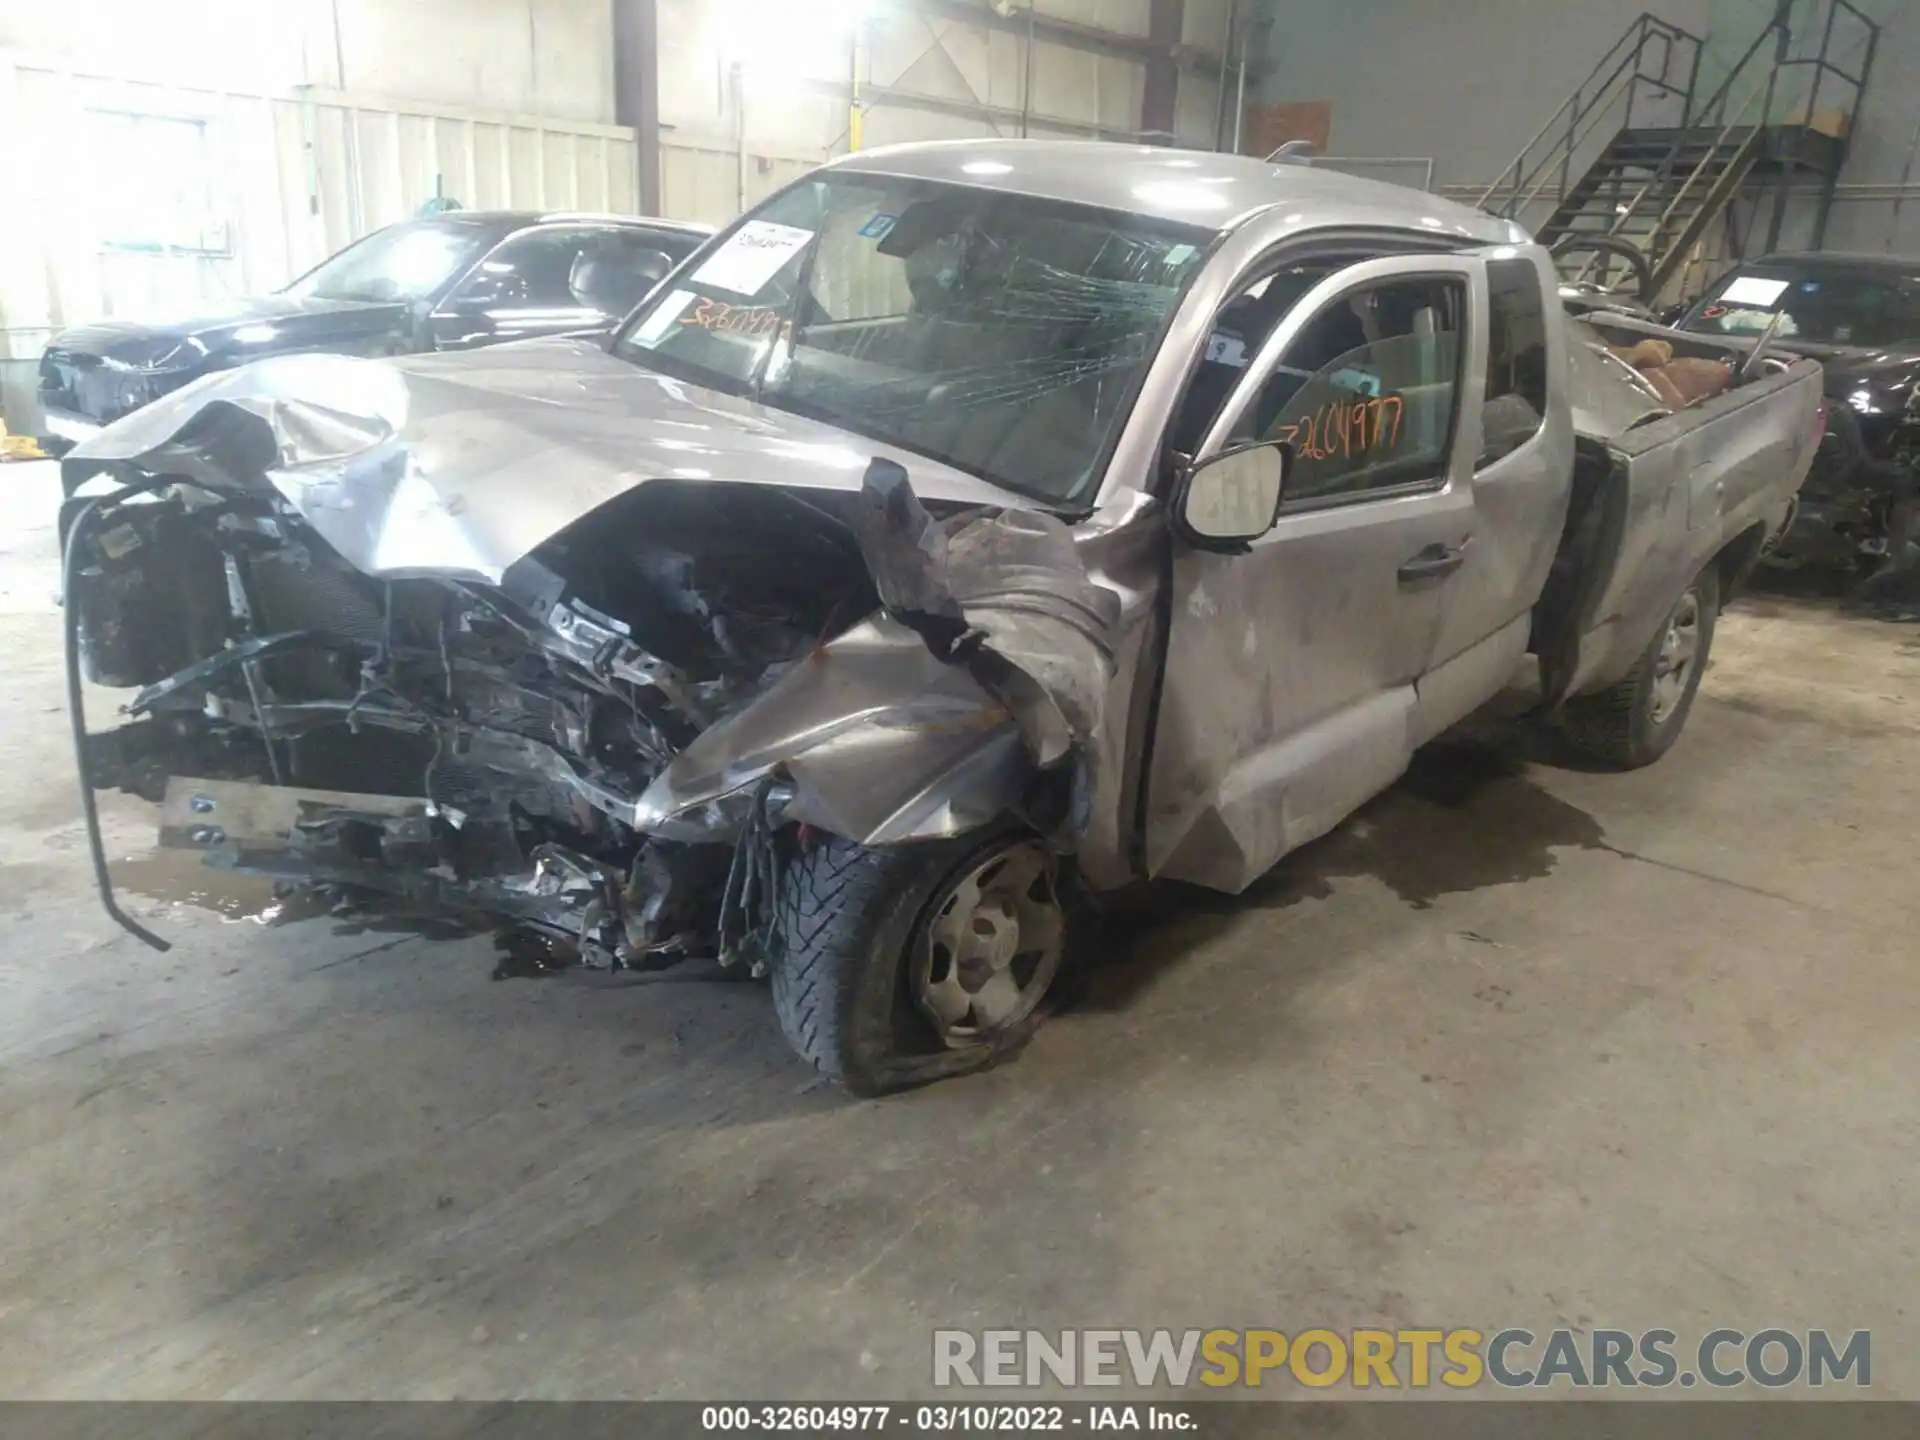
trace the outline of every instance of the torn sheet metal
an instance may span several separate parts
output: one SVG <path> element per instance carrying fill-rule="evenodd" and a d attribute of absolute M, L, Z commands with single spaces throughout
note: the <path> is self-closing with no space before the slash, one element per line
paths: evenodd
<path fill-rule="evenodd" d="M 717 481 L 854 492 L 874 455 L 911 465 L 922 497 L 965 504 L 1015 506 L 1031 502 L 951 467 L 850 436 L 837 428 L 639 368 L 590 341 L 555 339 L 456 353 L 385 360 L 326 355 L 281 356 L 203 379 L 115 423 L 71 452 L 73 460 L 129 463 L 221 488 L 251 488 L 263 477 L 351 564 L 377 579 L 440 578 L 498 585 L 507 568 L 571 523 L 648 480 Z"/>
<path fill-rule="evenodd" d="M 989 691 L 1000 697 L 1020 722 L 1039 766 L 1053 765 L 1074 748 L 1087 746 L 1100 728 L 1104 699 L 1113 674 L 1122 598 L 1090 578 L 1069 526 L 1050 514 L 1010 510 L 962 521 L 951 531 L 935 522 L 918 500 L 904 468 L 878 457 L 869 466 L 853 526 L 883 605 L 891 616 L 917 630 L 941 659 L 966 662 Z"/>
<path fill-rule="evenodd" d="M 864 621 L 795 664 L 756 702 L 722 719 L 693 740 L 650 786 L 635 808 L 634 823 L 642 830 L 669 840 L 708 840 L 735 830 L 744 818 L 756 784 L 776 767 L 785 770 L 794 789 L 783 816 L 870 844 L 952 835 L 989 823 L 1018 801 L 1033 768 L 1019 726 L 1007 708 L 987 692 L 966 668 L 940 661 L 913 629 L 883 616 Z"/>
<path fill-rule="evenodd" d="M 953 836 L 989 823 L 1021 805 L 1037 771 L 1075 755 L 1084 766 L 1082 796 L 1098 796 L 1074 822 L 1111 821 L 1119 801 L 1097 782 L 1119 756 L 1103 724 L 1125 617 L 1137 621 L 1146 608 L 1147 586 L 1120 591 L 1090 576 L 1105 560 L 1150 577 L 1152 565 L 1134 542 L 1154 502 L 1133 493 L 1077 528 L 1032 512 L 997 512 L 940 524 L 921 506 L 904 474 L 876 460 L 853 523 L 885 611 L 817 649 L 786 672 L 760 699 L 704 731 L 657 778 L 636 807 L 637 826 L 667 840 L 711 838 L 738 828 L 757 782 L 778 767 L 793 781 L 783 816 L 870 844 Z"/>

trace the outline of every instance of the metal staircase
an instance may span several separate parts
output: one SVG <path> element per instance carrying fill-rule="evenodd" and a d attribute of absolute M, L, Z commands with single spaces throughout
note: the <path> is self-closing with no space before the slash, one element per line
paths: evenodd
<path fill-rule="evenodd" d="M 1710 89 L 1701 81 L 1707 41 L 1650 13 L 1641 15 L 1481 197 L 1482 207 L 1532 225 L 1537 236 L 1561 255 L 1562 274 L 1571 282 L 1614 284 L 1620 258 L 1596 241 L 1633 247 L 1646 260 L 1648 298 L 1667 290 L 1700 251 L 1716 223 L 1726 223 L 1726 257 L 1744 257 L 1757 219 L 1766 212 L 1765 250 L 1778 249 L 1796 198 L 1810 199 L 1810 247 L 1819 248 L 1878 42 L 1879 27 L 1847 0 L 1801 0 L 1824 24 L 1795 24 L 1790 0 Z"/>

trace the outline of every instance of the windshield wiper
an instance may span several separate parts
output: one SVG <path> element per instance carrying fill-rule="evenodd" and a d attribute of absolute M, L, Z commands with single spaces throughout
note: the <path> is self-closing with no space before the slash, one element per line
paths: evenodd
<path fill-rule="evenodd" d="M 797 351 L 802 298 L 808 295 L 815 254 L 818 248 L 820 233 L 817 229 L 801 255 L 800 264 L 786 314 L 756 366 L 749 384 L 749 397 L 757 403 L 761 402 L 764 387 L 774 353 L 784 333 L 787 338 L 789 358 Z"/>

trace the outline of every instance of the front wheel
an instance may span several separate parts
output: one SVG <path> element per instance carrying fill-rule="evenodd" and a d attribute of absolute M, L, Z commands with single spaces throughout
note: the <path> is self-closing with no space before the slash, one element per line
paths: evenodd
<path fill-rule="evenodd" d="M 1684 727 L 1706 666 L 1719 606 L 1718 576 L 1710 565 L 1695 578 L 1628 674 L 1606 690 L 1567 701 L 1563 718 L 1565 732 L 1577 748 L 1613 769 L 1635 769 L 1654 763 L 1674 745 Z"/>
<path fill-rule="evenodd" d="M 770 968 L 774 1005 L 784 1035 L 802 1057 L 854 1094 L 875 1095 L 979 1068 L 1022 1043 L 1045 1015 L 1045 1003 L 1064 965 L 1067 934 L 1060 859 L 1029 835 L 1000 836 L 870 849 L 835 836 L 817 840 L 789 865 L 780 896 L 776 958 Z"/>

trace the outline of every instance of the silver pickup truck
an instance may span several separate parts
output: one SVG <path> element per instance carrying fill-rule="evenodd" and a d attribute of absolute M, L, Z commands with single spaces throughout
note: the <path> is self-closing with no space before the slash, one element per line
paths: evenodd
<path fill-rule="evenodd" d="M 703 957 L 768 975 L 783 1029 L 800 1054 L 855 1092 L 873 1093 L 980 1066 L 1021 1043 L 1046 1013 L 1089 896 L 1160 876 L 1234 892 L 1396 780 L 1415 749 L 1495 696 L 1533 656 L 1545 709 L 1603 762 L 1643 766 L 1670 748 L 1688 716 L 1720 607 L 1786 514 L 1819 440 L 1820 367 L 1607 316 L 1568 318 L 1547 255 L 1512 225 L 1420 193 L 1226 155 L 1068 143 L 972 142 L 873 150 L 835 162 L 775 195 L 691 256 L 606 343 L 562 339 L 394 361 L 300 355 L 210 377 L 115 424 L 75 453 L 106 468 L 69 498 L 64 520 L 71 693 L 90 821 L 95 787 L 119 786 L 161 801 L 162 837 L 219 863 L 383 905 L 503 927 L 521 960 L 646 969 Z M 133 691 L 120 729 L 88 735 L 82 679 Z M 102 900 L 128 929 L 162 945 L 119 909 L 93 824 Z"/>

